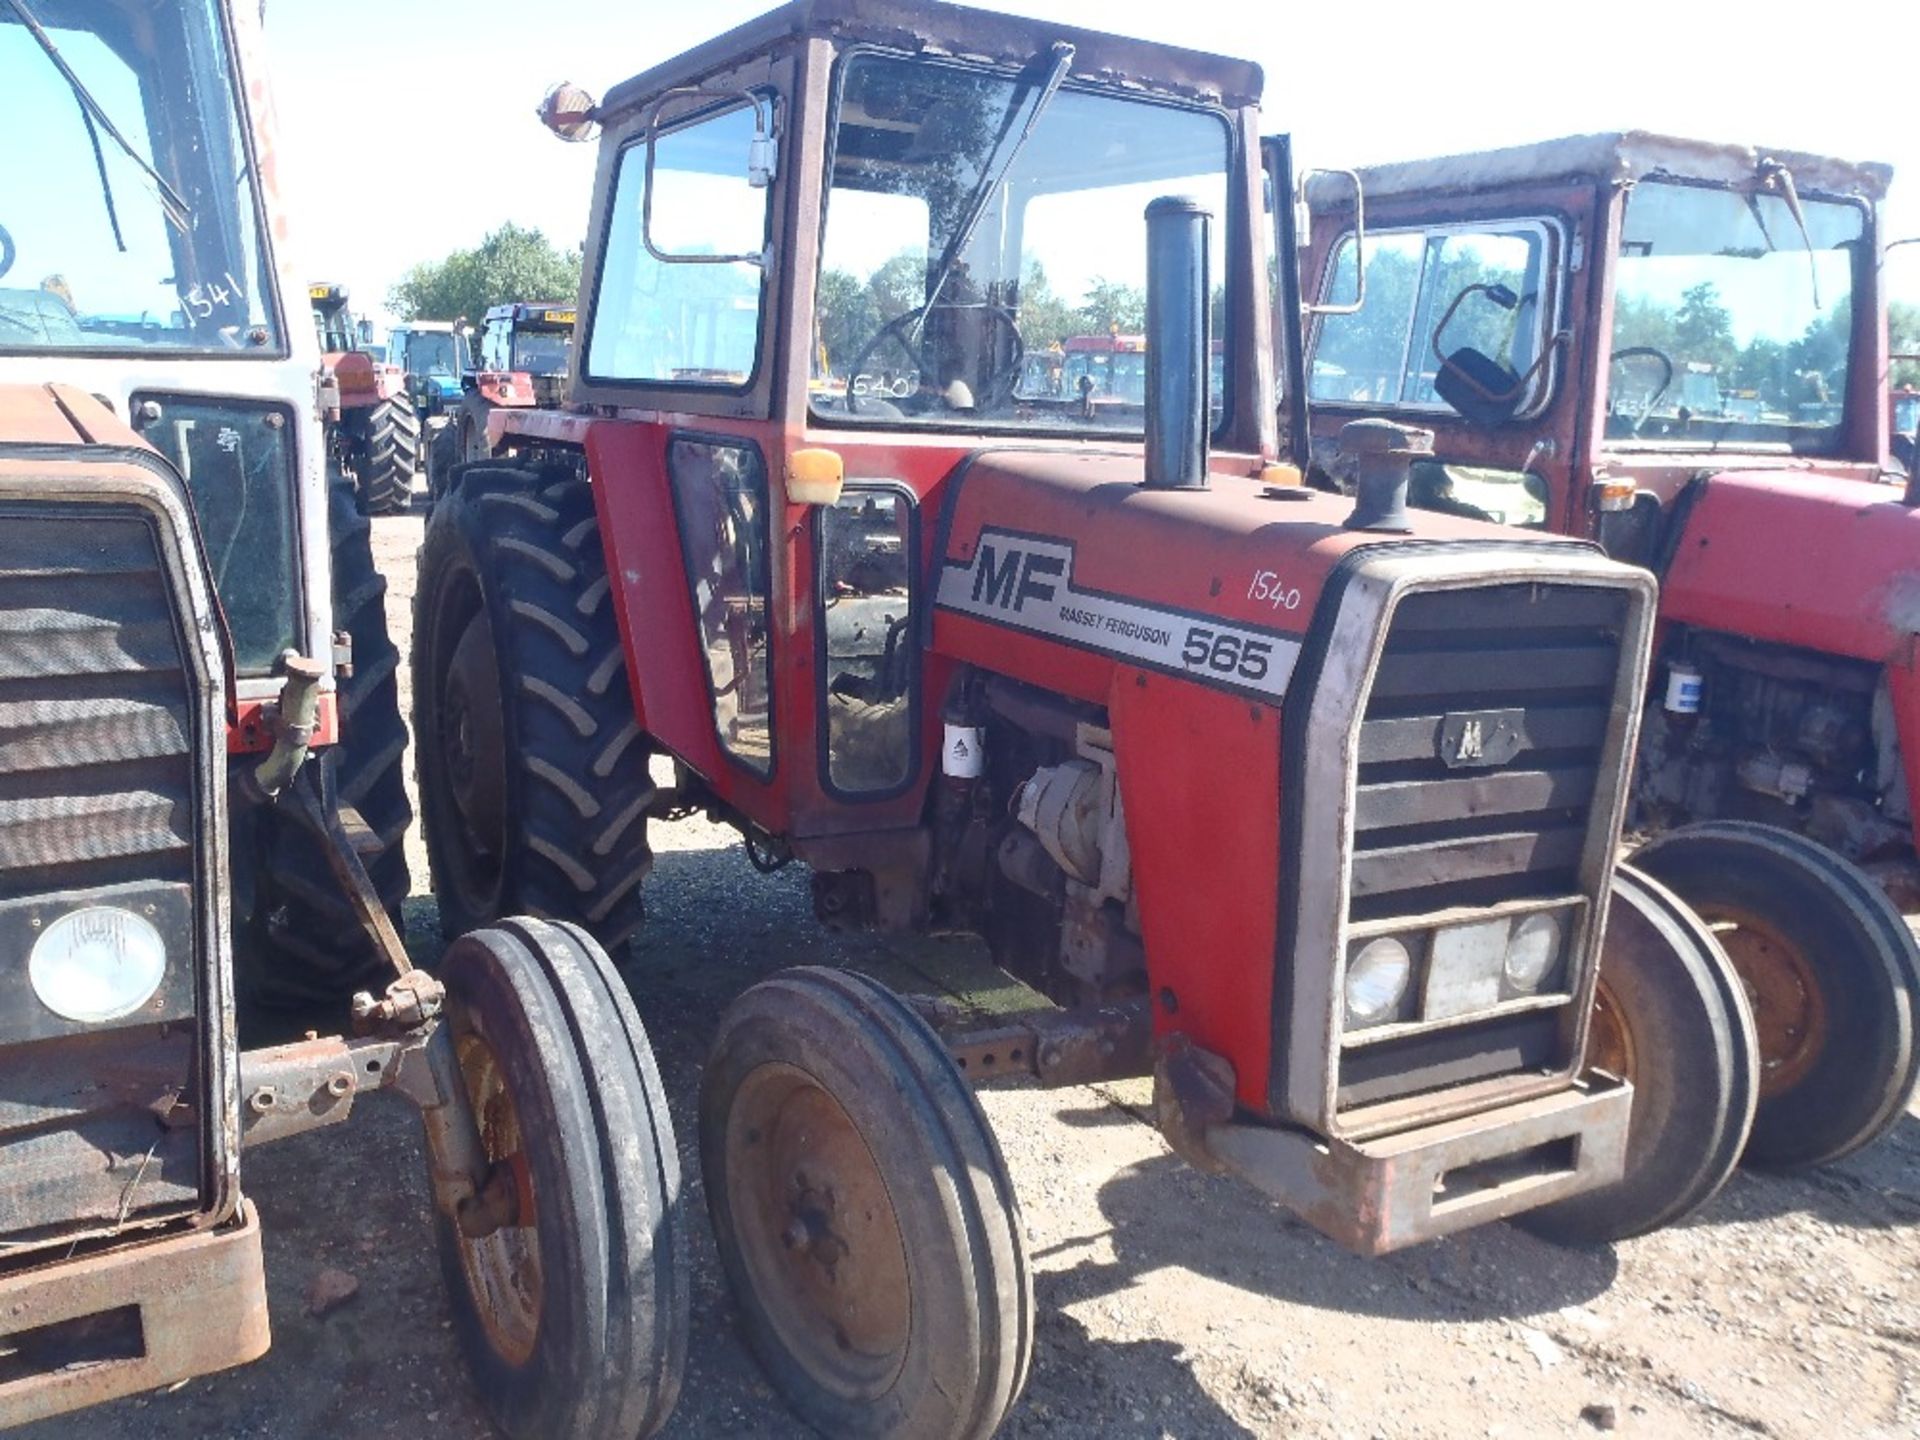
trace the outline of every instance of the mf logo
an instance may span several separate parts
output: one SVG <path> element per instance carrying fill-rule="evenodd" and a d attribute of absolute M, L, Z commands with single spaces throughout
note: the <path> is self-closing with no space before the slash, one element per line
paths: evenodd
<path fill-rule="evenodd" d="M 1462 726 L 1457 740 L 1452 762 L 1457 765 L 1478 761 L 1484 758 L 1481 722 L 1477 719 L 1470 719 Z"/>
<path fill-rule="evenodd" d="M 1022 611 L 1028 600 L 1052 603 L 1057 593 L 1056 581 L 1064 575 L 1064 556 L 1011 547 L 999 551 L 994 544 L 982 543 L 975 559 L 971 597 L 975 603 L 984 602 L 1004 610 Z"/>

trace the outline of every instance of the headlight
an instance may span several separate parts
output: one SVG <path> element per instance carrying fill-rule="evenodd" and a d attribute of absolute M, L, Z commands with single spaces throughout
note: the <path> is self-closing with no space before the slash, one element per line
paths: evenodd
<path fill-rule="evenodd" d="M 167 959 L 164 941 L 155 926 L 137 913 L 116 907 L 91 906 L 69 912 L 48 926 L 33 945 L 28 962 L 29 980 L 35 994 L 52 1012 L 75 1022 L 98 1023 L 122 1018 L 140 1009 L 154 995 L 165 977 Z"/>
<path fill-rule="evenodd" d="M 1539 991 L 1557 970 L 1564 939 L 1562 922 L 1557 915 L 1542 912 L 1526 916 L 1515 927 L 1507 947 L 1503 966 L 1506 982 L 1513 990 L 1529 994 Z"/>
<path fill-rule="evenodd" d="M 1381 937 L 1368 942 L 1350 958 L 1347 968 L 1345 987 L 1346 1012 L 1348 1023 L 1357 1027 L 1379 1024 L 1396 1013 L 1407 991 L 1412 971 L 1412 955 L 1404 942 L 1391 937 Z"/>

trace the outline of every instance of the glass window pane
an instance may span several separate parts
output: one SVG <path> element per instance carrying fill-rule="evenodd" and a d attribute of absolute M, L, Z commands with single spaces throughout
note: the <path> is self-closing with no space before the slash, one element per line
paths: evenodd
<path fill-rule="evenodd" d="M 836 504 L 819 511 L 829 781 L 834 789 L 845 792 L 889 792 L 905 784 L 912 772 L 915 662 L 910 581 L 911 507 L 902 495 L 849 489 Z"/>
<path fill-rule="evenodd" d="M 589 344 L 587 373 L 599 379 L 742 387 L 750 380 L 758 354 L 763 275 L 759 266 L 746 262 L 669 263 L 658 260 L 642 243 L 642 213 L 646 184 L 646 146 L 639 142 L 622 153 Z M 767 243 L 770 188 L 754 188 L 747 181 L 747 157 L 754 130 L 753 110 L 743 106 L 664 134 L 657 139 L 650 233 L 655 248 L 677 257 L 759 253 Z"/>
<path fill-rule="evenodd" d="M 720 742 L 737 761 L 764 776 L 772 773 L 767 492 L 764 464 L 754 446 L 677 439 L 669 445 L 669 475 Z"/>

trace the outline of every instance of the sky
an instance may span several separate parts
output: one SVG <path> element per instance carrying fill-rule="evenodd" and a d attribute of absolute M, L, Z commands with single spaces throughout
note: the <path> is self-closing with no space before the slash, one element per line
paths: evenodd
<path fill-rule="evenodd" d="M 1583 132 L 1636 128 L 1894 164 L 1885 234 L 1920 236 L 1920 7 L 1909 0 L 1826 0 L 1816 7 L 1626 0 L 1591 8 L 1505 0 L 1452 6 L 1384 0 L 1311 6 L 1250 0 L 1113 0 L 1069 5 L 1001 0 L 992 7 L 1257 60 L 1266 72 L 1265 130 L 1294 134 L 1297 166 L 1350 166 L 1494 147 Z M 648 0 L 267 0 L 266 26 L 283 137 L 283 161 L 297 253 L 310 273 L 351 284 L 357 306 L 377 315 L 389 288 L 411 265 L 472 244 L 504 220 L 537 226 L 563 246 L 583 243 L 595 147 L 559 143 L 538 124 L 533 109 L 551 83 L 572 79 L 595 94 L 770 7 L 759 0 L 710 0 L 698 5 Z M 1920 302 L 1920 244 L 1890 262 L 1895 296 Z M 1846 72 L 1862 57 L 1887 61 L 1884 74 Z"/>

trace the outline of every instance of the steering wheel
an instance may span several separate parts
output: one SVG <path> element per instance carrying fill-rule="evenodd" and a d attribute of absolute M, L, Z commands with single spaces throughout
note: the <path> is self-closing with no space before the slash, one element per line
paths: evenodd
<path fill-rule="evenodd" d="M 849 414 L 858 412 L 861 403 L 854 387 L 869 358 L 888 340 L 892 340 L 915 362 L 923 376 L 937 369 L 929 363 L 925 333 L 917 349 L 907 337 L 906 327 L 919 316 L 920 311 L 907 311 L 887 322 L 862 346 L 849 370 L 845 394 L 845 403 Z M 1013 341 L 1009 360 L 992 371 L 982 386 L 983 394 L 976 396 L 973 408 L 977 411 L 990 409 L 1010 398 L 1017 385 L 1025 354 L 1024 338 L 1012 313 L 1000 306 L 986 306 L 994 324 L 1006 326 Z"/>
<path fill-rule="evenodd" d="M 4 277 L 12 268 L 15 261 L 17 252 L 15 244 L 10 234 L 4 227 L 0 227 L 0 279 Z"/>
<path fill-rule="evenodd" d="M 1609 366 L 1631 358 L 1651 358 L 1660 362 L 1664 372 L 1659 385 L 1648 392 L 1641 404 L 1638 416 L 1633 422 L 1631 433 L 1638 436 L 1650 416 L 1654 407 L 1670 388 L 1675 374 L 1675 366 L 1671 358 L 1662 351 L 1652 346 L 1635 346 L 1617 350 L 1612 353 Z"/>

